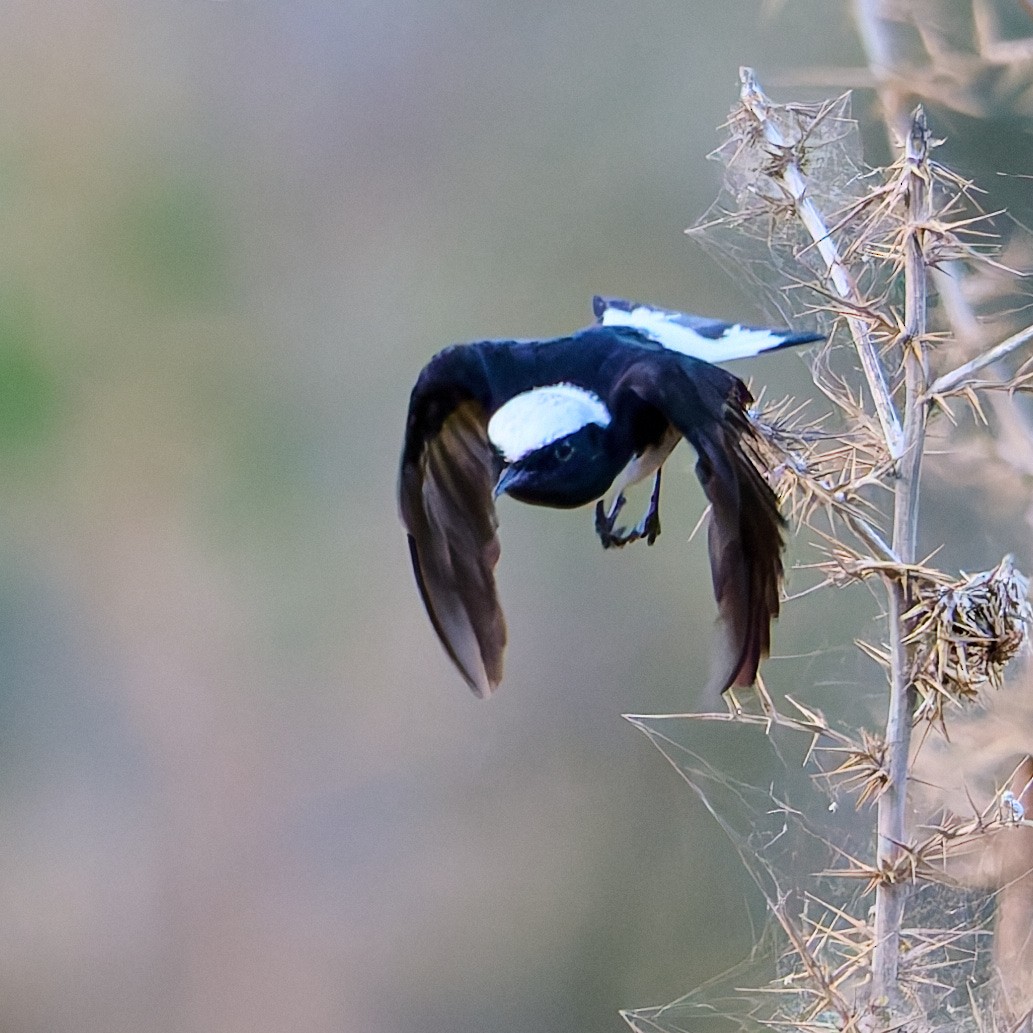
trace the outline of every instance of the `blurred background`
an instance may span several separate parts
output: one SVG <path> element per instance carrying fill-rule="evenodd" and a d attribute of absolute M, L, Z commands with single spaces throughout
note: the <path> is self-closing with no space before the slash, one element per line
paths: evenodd
<path fill-rule="evenodd" d="M 589 322 L 592 293 L 618 294 L 748 322 L 771 317 L 761 297 L 727 275 L 681 233 L 716 197 L 721 169 L 705 159 L 738 92 L 737 67 L 750 63 L 776 97 L 812 100 L 838 91 L 867 60 L 848 7 L 828 0 L 499 4 L 483 0 L 81 0 L 0 0 L 0 564 L 0 1028 L 6 1031 L 356 1031 L 371 1033 L 622 1030 L 617 1008 L 664 1002 L 748 954 L 762 910 L 705 809 L 620 713 L 692 709 L 707 660 L 714 618 L 703 538 L 687 541 L 704 505 L 688 448 L 676 453 L 665 479 L 664 534 L 656 546 L 603 554 L 586 512 L 558 513 L 502 502 L 501 590 L 511 625 L 507 680 L 494 700 L 475 701 L 439 648 L 414 588 L 393 494 L 408 391 L 425 360 L 453 340 L 562 334 Z M 787 604 L 766 674 L 773 691 L 817 691 L 831 711 L 879 679 L 850 643 L 878 610 L 863 588 Z M 1028 174 L 1028 118 L 985 83 L 983 112 L 946 103 L 933 119 L 960 171 L 990 181 L 1003 163 Z M 960 527 L 970 569 L 983 569 L 1025 541 L 1025 525 L 1003 544 L 981 515 L 939 499 L 932 534 Z M 783 355 L 737 370 L 774 394 L 811 392 L 803 356 Z M 877 162 L 887 151 L 869 90 L 854 101 Z M 1028 222 L 1029 182 L 1007 199 Z"/>

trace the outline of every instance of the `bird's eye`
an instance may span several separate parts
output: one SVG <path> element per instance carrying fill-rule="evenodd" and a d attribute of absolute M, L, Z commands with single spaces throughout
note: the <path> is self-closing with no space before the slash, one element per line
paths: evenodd
<path fill-rule="evenodd" d="M 574 450 L 572 444 L 568 441 L 561 441 L 554 446 L 554 454 L 558 460 L 565 461 L 570 458 Z"/>

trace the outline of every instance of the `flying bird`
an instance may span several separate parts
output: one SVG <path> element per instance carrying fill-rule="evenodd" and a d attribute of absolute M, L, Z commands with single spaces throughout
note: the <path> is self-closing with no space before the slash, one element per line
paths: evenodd
<path fill-rule="evenodd" d="M 776 498 L 752 458 L 756 433 L 746 411 L 753 397 L 741 379 L 713 364 L 822 339 L 822 334 L 731 324 L 626 300 L 594 298 L 595 323 L 568 336 L 543 340 L 490 340 L 448 347 L 433 357 L 419 375 L 409 403 L 398 485 L 400 514 L 406 529 L 416 582 L 432 624 L 449 657 L 477 696 L 488 696 L 502 681 L 506 628 L 493 574 L 500 555 L 495 499 L 504 494 L 525 503 L 564 509 L 595 503 L 595 529 L 605 549 L 644 538 L 651 545 L 659 533 L 660 468 L 683 437 L 697 453 L 696 473 L 712 506 L 708 539 L 713 588 L 723 628 L 723 644 L 717 652 L 710 690 L 752 685 L 762 656 L 769 652 L 771 620 L 778 615 L 784 526 Z M 630 531 L 616 524 L 628 487 L 651 476 L 654 484 L 646 513 Z"/>

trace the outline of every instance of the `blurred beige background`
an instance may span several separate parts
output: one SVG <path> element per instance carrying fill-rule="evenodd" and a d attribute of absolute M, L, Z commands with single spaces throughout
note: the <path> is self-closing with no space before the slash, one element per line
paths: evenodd
<path fill-rule="evenodd" d="M 541 512 L 504 502 L 501 583 L 512 631 L 506 683 L 492 702 L 475 701 L 440 651 L 415 592 L 392 492 L 404 413 L 414 376 L 433 352 L 453 340 L 561 334 L 587 322 L 593 292 L 616 293 L 748 321 L 766 316 L 759 299 L 742 292 L 680 233 L 715 197 L 720 169 L 705 160 L 735 94 L 740 63 L 774 77 L 804 63 L 860 63 L 848 15 L 831 3 L 492 3 L 487 0 L 82 0 L 0 0 L 0 563 L 0 1028 L 6 1031 L 264 1031 L 398 1033 L 621 1030 L 616 1008 L 663 1002 L 746 954 L 758 906 L 705 811 L 620 713 L 691 708 L 714 620 L 702 539 L 686 542 L 703 504 L 686 448 L 665 480 L 664 535 L 656 547 L 603 555 L 586 512 Z M 791 604 L 777 629 L 776 652 L 767 674 L 776 692 L 821 680 L 833 700 L 876 676 L 852 650 L 846 612 L 864 596 Z M 779 394 L 806 384 L 802 359 L 791 354 L 741 370 Z"/>

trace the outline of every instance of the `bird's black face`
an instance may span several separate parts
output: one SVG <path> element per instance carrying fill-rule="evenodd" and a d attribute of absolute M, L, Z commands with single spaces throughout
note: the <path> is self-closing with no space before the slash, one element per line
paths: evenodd
<path fill-rule="evenodd" d="M 495 489 L 496 495 L 505 493 L 521 502 L 557 508 L 574 508 L 593 502 L 605 494 L 623 465 L 606 447 L 606 430 L 593 422 L 584 427 L 528 454 L 504 470 Z"/>

